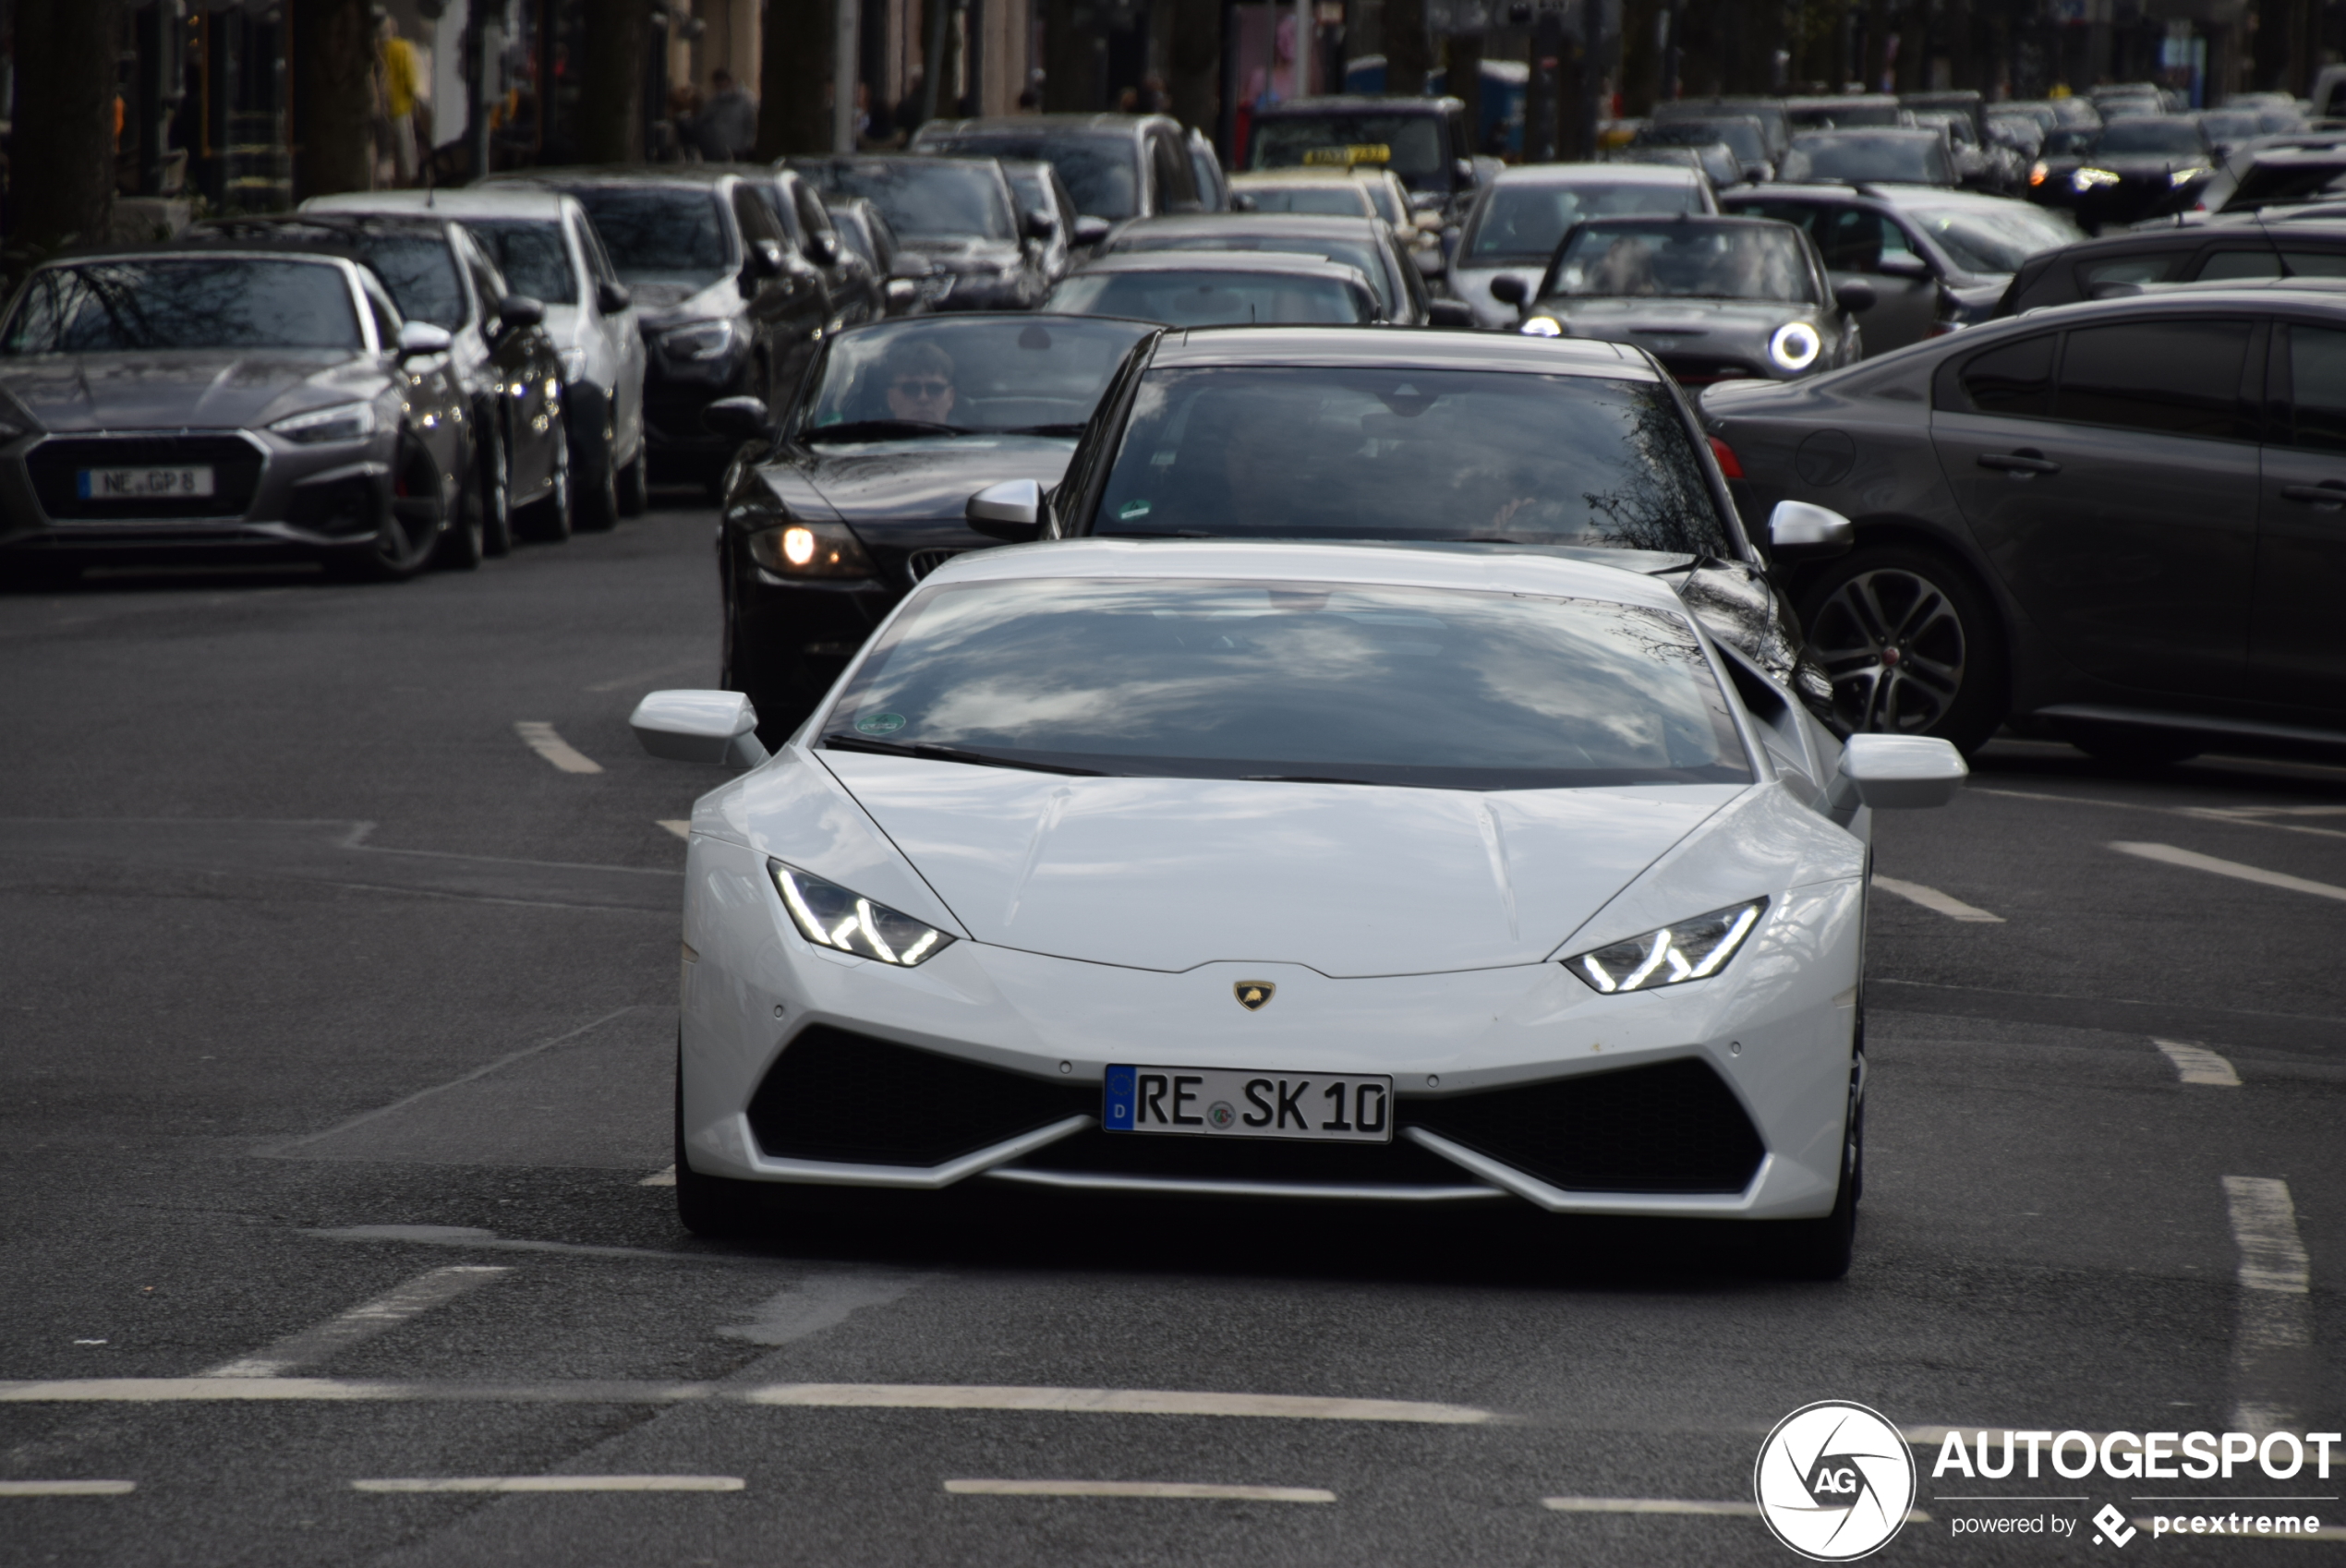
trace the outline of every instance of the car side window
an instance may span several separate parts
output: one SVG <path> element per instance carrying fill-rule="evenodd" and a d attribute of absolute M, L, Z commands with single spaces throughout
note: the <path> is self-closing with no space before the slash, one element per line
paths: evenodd
<path fill-rule="evenodd" d="M 1885 255 L 1914 254 L 1904 231 L 1889 217 L 1873 210 L 1851 206 L 1825 208 L 1812 232 L 1827 269 L 1833 271 L 1875 272 Z"/>
<path fill-rule="evenodd" d="M 591 224 L 581 218 L 573 218 L 573 230 L 586 257 L 587 269 L 598 282 L 619 283 L 618 275 Z"/>
<path fill-rule="evenodd" d="M 1158 133 L 1150 135 L 1149 142 L 1153 171 L 1153 182 L 1158 192 L 1158 211 L 1195 210 L 1197 197 L 1186 160 L 1169 135 Z"/>
<path fill-rule="evenodd" d="M 2346 332 L 2292 324 L 2288 330 L 2288 418 L 2284 428 L 2287 445 L 2330 452 L 2346 452 Z"/>
<path fill-rule="evenodd" d="M 798 226 L 808 237 L 834 232 L 834 225 L 829 215 L 810 188 L 801 184 L 794 187 L 793 192 Z"/>
<path fill-rule="evenodd" d="M 396 352 L 401 322 L 398 311 L 382 286 L 370 272 L 362 271 L 360 279 L 363 294 L 375 327 L 378 344 L 384 352 Z"/>
<path fill-rule="evenodd" d="M 2240 248 L 2216 250 L 2207 253 L 2195 277 L 2198 281 L 2277 278 L 2283 275 L 2281 257 L 2267 246 L 2253 249 Z"/>
<path fill-rule="evenodd" d="M 2054 366 L 2060 340 L 2059 333 L 2046 333 L 1989 350 L 1954 364 L 1953 378 L 1943 378 L 1938 406 L 2003 417 L 2042 418 L 2050 416 Z"/>
<path fill-rule="evenodd" d="M 2239 394 L 2251 332 L 2249 321 L 2214 320 L 2138 322 L 2073 330 L 2066 336 L 2055 410 L 2062 420 L 2193 437 L 2254 440 L 2256 432 Z"/>
<path fill-rule="evenodd" d="M 2079 298 L 2088 300 L 2099 297 L 2098 291 L 2117 285 L 2146 283 L 2171 281 L 2189 261 L 2189 252 L 2166 250 L 2099 259 L 2076 264 L 2074 276 Z"/>
<path fill-rule="evenodd" d="M 467 235 L 461 242 L 459 248 L 476 296 L 484 323 L 493 317 L 500 303 L 512 291 L 502 272 Z"/>
<path fill-rule="evenodd" d="M 763 239 L 781 240 L 782 236 L 779 225 L 768 211 L 764 202 L 747 185 L 739 185 L 734 187 L 732 203 L 736 220 L 745 245 Z"/>

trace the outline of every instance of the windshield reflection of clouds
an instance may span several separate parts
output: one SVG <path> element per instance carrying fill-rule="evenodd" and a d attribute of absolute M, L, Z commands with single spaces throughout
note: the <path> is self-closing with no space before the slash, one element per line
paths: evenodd
<path fill-rule="evenodd" d="M 1737 554 L 1675 405 L 1658 383 L 1504 372 L 1315 368 L 1221 368 L 1154 371 L 1143 382 L 1092 526 L 1094 535 L 1341 539 L 1457 539 L 1731 557 Z"/>
<path fill-rule="evenodd" d="M 913 606 L 840 700 L 830 728 L 906 745 L 938 745 L 1132 775 L 1231 778 L 1270 775 L 1479 790 L 1749 780 L 1747 766 L 1710 666 L 1682 615 L 1617 603 L 1412 587 L 1078 579 L 977 584 L 935 588 Z"/>
<path fill-rule="evenodd" d="M 357 350 L 362 342 L 349 288 L 339 267 L 313 261 L 176 258 L 102 262 L 42 270 L 33 276 L 10 320 L 2 351 L 9 355 L 114 353 L 205 348 L 326 348 Z"/>

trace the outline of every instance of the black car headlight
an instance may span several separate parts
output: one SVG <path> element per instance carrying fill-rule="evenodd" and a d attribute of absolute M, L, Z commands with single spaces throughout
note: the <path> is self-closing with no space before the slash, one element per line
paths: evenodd
<path fill-rule="evenodd" d="M 1796 373 L 1806 369 L 1815 362 L 1821 350 L 1821 339 L 1816 330 L 1806 322 L 1787 322 L 1777 329 L 1769 341 L 1768 350 L 1771 360 L 1782 370 Z"/>
<path fill-rule="evenodd" d="M 769 858 L 768 869 L 785 907 L 802 935 L 817 946 L 896 966 L 913 968 L 949 946 L 956 938 L 915 919 L 795 867 Z"/>
<path fill-rule="evenodd" d="M 877 575 L 876 566 L 853 532 L 843 525 L 828 523 L 792 523 L 761 529 L 749 535 L 748 549 L 754 562 L 782 576 L 807 578 L 866 578 Z"/>
<path fill-rule="evenodd" d="M 1733 957 L 1766 909 L 1769 900 L 1762 899 L 1718 910 L 1566 959 L 1564 966 L 1597 992 L 1607 995 L 1654 989 L 1708 977 L 1718 972 Z"/>

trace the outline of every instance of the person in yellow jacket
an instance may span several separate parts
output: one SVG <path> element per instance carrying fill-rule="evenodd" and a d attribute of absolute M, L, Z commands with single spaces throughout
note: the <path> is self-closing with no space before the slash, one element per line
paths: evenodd
<path fill-rule="evenodd" d="M 415 185 L 417 174 L 417 147 L 414 121 L 419 81 L 413 47 L 399 34 L 396 19 L 385 15 L 381 22 L 379 50 L 382 70 L 383 108 L 389 127 L 394 184 L 402 187 Z"/>

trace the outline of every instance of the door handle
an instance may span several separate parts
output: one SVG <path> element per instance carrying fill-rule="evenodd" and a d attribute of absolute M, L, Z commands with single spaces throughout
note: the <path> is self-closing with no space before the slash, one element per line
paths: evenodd
<path fill-rule="evenodd" d="M 2022 476 L 2058 474 L 2062 466 L 2059 463 L 2046 458 L 2039 452 L 2026 449 L 2009 453 L 1981 453 L 1975 460 L 1981 467 Z"/>
<path fill-rule="evenodd" d="M 2326 508 L 2335 508 L 2346 504 L 2346 483 L 2332 480 L 2316 484 L 2287 485 L 2282 487 L 2279 493 L 2285 499 Z"/>

